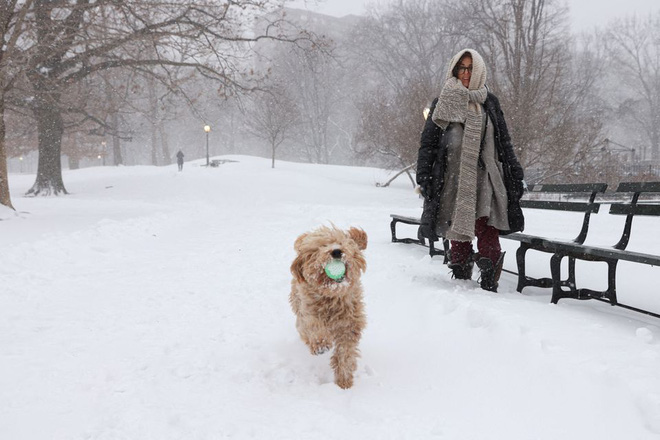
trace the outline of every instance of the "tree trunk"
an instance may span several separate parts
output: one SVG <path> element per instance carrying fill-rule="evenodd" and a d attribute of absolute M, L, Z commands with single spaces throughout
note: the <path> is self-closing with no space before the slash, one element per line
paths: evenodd
<path fill-rule="evenodd" d="M 155 80 L 150 76 L 147 81 L 147 89 L 149 100 L 149 120 L 151 123 L 151 149 L 152 165 L 157 166 L 161 165 L 162 161 L 159 160 L 162 150 L 158 148 L 159 130 L 159 105 L 156 91 Z"/>
<path fill-rule="evenodd" d="M 113 162 L 115 166 L 124 165 L 122 152 L 121 147 L 121 141 L 119 137 L 115 134 L 112 138 L 113 148 Z M 116 110 L 112 115 L 112 124 L 116 134 L 119 132 L 119 120 Z"/>
<path fill-rule="evenodd" d="M 227 144 L 228 147 L 227 150 L 228 153 L 234 153 L 236 150 L 235 135 L 236 131 L 235 120 L 233 113 L 230 115 L 229 126 L 229 130 L 225 130 L 225 134 L 228 134 L 229 136 Z"/>
<path fill-rule="evenodd" d="M 272 157 L 272 166 L 271 166 L 274 170 L 275 166 L 275 162 L 276 146 L 274 140 L 271 145 Z"/>
<path fill-rule="evenodd" d="M 123 165 L 123 158 L 121 148 L 121 141 L 118 136 L 119 130 L 119 119 L 115 92 L 114 94 L 110 83 L 106 82 L 105 85 L 105 91 L 106 101 L 110 110 L 110 124 L 113 132 L 112 139 L 113 164 L 116 166 Z"/>
<path fill-rule="evenodd" d="M 68 162 L 68 166 L 70 170 L 76 170 L 80 168 L 80 160 L 79 153 L 80 155 L 79 138 L 78 133 L 74 133 L 69 137 L 69 141 L 71 145 L 71 148 L 69 148 L 69 153 L 67 154 Z"/>
<path fill-rule="evenodd" d="M 169 148 L 167 134 L 164 128 L 162 121 L 158 124 L 158 131 L 160 135 L 162 149 L 163 165 L 168 165 L 172 163 L 172 157 Z"/>
<path fill-rule="evenodd" d="M 660 131 L 657 126 L 653 126 L 649 131 L 650 146 L 651 152 L 651 159 L 654 161 L 660 161 Z"/>
<path fill-rule="evenodd" d="M 157 130 L 155 125 L 152 125 L 151 136 L 151 161 L 153 166 L 157 166 L 159 165 L 158 156 L 159 151 L 158 150 L 157 134 Z"/>
<path fill-rule="evenodd" d="M 8 207 L 14 209 L 11 201 L 9 189 L 8 174 L 6 148 L 5 138 L 6 136 L 6 130 L 4 118 L 4 100 L 0 97 L 0 204 Z"/>
<path fill-rule="evenodd" d="M 51 95 L 46 98 L 37 99 L 37 104 L 32 110 L 37 123 L 38 137 L 38 148 L 39 154 L 36 181 L 26 195 L 51 195 L 68 194 L 63 184 L 61 160 L 61 147 L 63 132 L 63 120 L 56 104 L 60 97 Z"/>

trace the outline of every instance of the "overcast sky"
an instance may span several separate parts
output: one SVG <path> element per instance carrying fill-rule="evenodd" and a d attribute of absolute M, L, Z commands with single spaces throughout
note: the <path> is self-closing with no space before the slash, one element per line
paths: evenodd
<path fill-rule="evenodd" d="M 595 26 L 602 25 L 615 18 L 634 13 L 640 16 L 646 15 L 650 12 L 660 10 L 660 0 L 564 0 L 569 7 L 574 30 L 589 30 Z M 350 14 L 360 15 L 364 14 L 364 5 L 373 3 L 373 0 L 326 0 L 319 2 L 312 0 L 295 0 L 290 5 L 297 8 L 313 10 L 322 13 L 339 17 Z"/>

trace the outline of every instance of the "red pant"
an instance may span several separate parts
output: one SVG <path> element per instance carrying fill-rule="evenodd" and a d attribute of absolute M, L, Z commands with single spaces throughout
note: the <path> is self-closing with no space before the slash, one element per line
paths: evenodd
<path fill-rule="evenodd" d="M 476 220 L 475 225 L 475 233 L 477 240 L 477 246 L 480 256 L 488 258 L 495 264 L 499 258 L 501 251 L 501 247 L 499 241 L 499 231 L 494 227 L 487 225 L 488 217 L 481 217 Z M 463 263 L 469 258 L 473 251 L 472 242 L 451 240 L 451 263 Z"/>

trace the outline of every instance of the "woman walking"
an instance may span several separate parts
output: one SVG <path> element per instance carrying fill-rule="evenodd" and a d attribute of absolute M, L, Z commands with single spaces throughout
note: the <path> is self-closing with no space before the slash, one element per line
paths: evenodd
<path fill-rule="evenodd" d="M 471 279 L 475 260 L 481 272 L 480 283 L 482 289 L 496 292 L 504 256 L 500 246 L 499 235 L 524 230 L 524 218 L 519 202 L 524 190 L 523 171 L 516 157 L 498 99 L 486 87 L 487 70 L 482 57 L 474 49 L 464 49 L 455 55 L 450 62 L 445 83 L 438 98 L 433 101 L 422 135 L 418 156 L 416 180 L 425 199 L 420 234 L 434 240 L 443 237 L 451 241 L 450 266 L 454 279 Z M 478 254 L 473 251 L 472 240 L 476 237 Z"/>

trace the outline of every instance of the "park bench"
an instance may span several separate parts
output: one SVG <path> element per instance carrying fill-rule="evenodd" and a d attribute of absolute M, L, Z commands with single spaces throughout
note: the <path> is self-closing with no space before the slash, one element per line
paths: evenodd
<path fill-rule="evenodd" d="M 619 261 L 626 261 L 654 266 L 660 265 L 660 256 L 651 254 L 631 251 L 627 249 L 631 234 L 633 220 L 634 216 L 660 216 L 660 201 L 647 198 L 640 200 L 640 196 L 655 193 L 660 193 L 660 182 L 625 182 L 620 183 L 616 191 L 617 196 L 628 194 L 624 203 L 614 202 L 610 205 L 609 214 L 626 216 L 621 235 L 617 243 L 611 246 L 593 246 L 575 242 L 571 243 L 562 243 L 550 241 L 544 241 L 542 247 L 553 252 L 551 260 L 552 288 L 553 286 L 552 302 L 556 303 L 562 298 L 585 299 L 595 299 L 660 318 L 660 315 L 623 304 L 619 303 L 616 293 L 616 269 Z M 586 288 L 579 288 L 574 284 L 566 285 L 561 280 L 561 262 L 566 256 L 571 262 L 576 260 L 604 262 L 608 265 L 608 282 L 606 291 L 597 291 Z"/>
<path fill-rule="evenodd" d="M 390 223 L 391 237 L 392 242 L 397 242 L 409 244 L 415 244 L 428 247 L 430 256 L 440 255 L 444 256 L 444 263 L 446 264 L 448 260 L 449 241 L 443 238 L 442 237 L 443 248 L 439 249 L 435 247 L 435 241 L 429 240 L 421 235 L 418 228 L 417 231 L 417 238 L 412 238 L 408 237 L 402 238 L 397 237 L 397 231 L 396 224 L 401 223 L 416 226 L 421 226 L 421 219 L 413 217 L 391 214 L 390 216 L 392 219 Z"/>
<path fill-rule="evenodd" d="M 533 185 L 529 186 L 526 197 L 520 201 L 521 207 L 526 208 L 545 209 L 575 212 L 583 212 L 584 215 L 580 231 L 572 243 L 583 243 L 587 235 L 591 213 L 597 213 L 600 205 L 595 202 L 596 195 L 605 191 L 607 184 L 575 184 Z M 527 276 L 525 269 L 525 259 L 527 251 L 531 249 L 543 252 L 554 253 L 554 248 L 548 248 L 547 244 L 551 242 L 550 238 L 520 233 L 507 234 L 500 237 L 503 238 L 519 241 L 520 245 L 516 255 L 518 269 L 517 273 L 505 269 L 505 271 L 518 276 L 517 292 L 521 292 L 525 286 L 535 286 L 549 288 L 553 286 L 553 279 L 549 277 L 537 279 Z M 430 256 L 441 255 L 445 257 L 444 264 L 448 261 L 449 240 L 443 239 L 443 250 L 437 249 L 434 242 L 426 239 L 417 233 L 417 238 L 397 238 L 396 224 L 401 223 L 419 226 L 421 219 L 417 218 L 391 214 L 392 219 L 390 223 L 392 242 L 412 243 L 428 247 Z M 570 258 L 569 263 L 569 278 L 561 283 L 567 285 L 575 282 L 574 259 Z M 553 200 L 538 200 L 538 195 L 544 195 Z"/>
<path fill-rule="evenodd" d="M 641 197 L 656 193 L 660 194 L 660 182 L 626 182 L 619 185 L 614 195 L 615 201 L 611 202 L 609 214 L 626 216 L 621 235 L 613 246 L 593 246 L 584 244 L 589 232 L 591 214 L 597 214 L 601 204 L 605 203 L 597 198 L 604 196 L 607 185 L 603 183 L 589 184 L 563 184 L 531 185 L 520 203 L 523 208 L 566 212 L 583 213 L 581 227 L 575 239 L 558 239 L 523 233 L 514 233 L 500 236 L 501 238 L 517 241 L 520 245 L 516 253 L 517 272 L 505 271 L 518 276 L 517 291 L 522 292 L 523 287 L 532 286 L 553 289 L 551 302 L 556 303 L 562 298 L 583 299 L 594 299 L 660 318 L 659 314 L 620 303 L 616 295 L 616 269 L 619 261 L 626 261 L 660 267 L 660 255 L 655 255 L 627 250 L 632 228 L 632 224 L 634 216 L 660 216 L 660 198 L 653 199 Z M 576 284 L 575 267 L 576 260 L 596 262 L 604 262 L 608 265 L 607 288 L 604 292 L 585 288 L 578 288 Z M 449 241 L 441 237 L 444 249 L 437 249 L 434 242 L 420 235 L 418 229 L 416 238 L 398 238 L 396 224 L 401 223 L 420 227 L 420 218 L 391 214 L 392 219 L 390 225 L 392 242 L 412 243 L 428 247 L 430 256 L 444 255 L 444 264 L 448 259 Z M 526 257 L 529 250 L 552 254 L 550 261 L 550 277 L 534 278 L 526 275 Z M 566 280 L 561 278 L 561 263 L 564 258 L 568 258 L 568 272 Z"/>
<path fill-rule="evenodd" d="M 518 241 L 520 244 L 516 252 L 517 274 L 518 278 L 517 291 L 521 293 L 524 287 L 531 286 L 546 288 L 554 287 L 555 281 L 550 277 L 534 278 L 527 275 L 526 270 L 526 254 L 530 250 L 554 254 L 557 248 L 564 244 L 582 245 L 588 236 L 591 214 L 598 213 L 600 205 L 595 198 L 606 190 L 607 185 L 603 183 L 593 184 L 544 184 L 530 185 L 525 196 L 520 202 L 521 208 L 583 213 L 581 227 L 576 237 L 572 240 L 556 239 L 536 235 L 521 233 L 514 233 L 500 236 L 501 238 Z M 568 265 L 568 278 L 557 282 L 562 286 L 568 286 L 575 285 L 575 258 L 569 256 Z"/>

